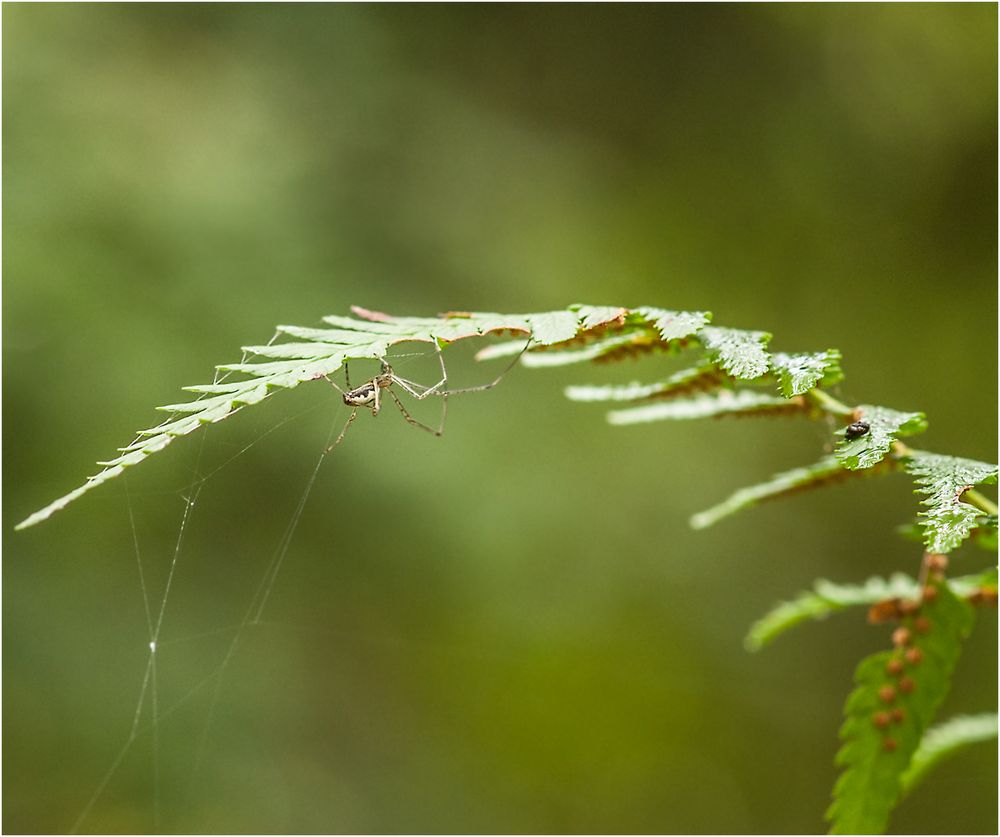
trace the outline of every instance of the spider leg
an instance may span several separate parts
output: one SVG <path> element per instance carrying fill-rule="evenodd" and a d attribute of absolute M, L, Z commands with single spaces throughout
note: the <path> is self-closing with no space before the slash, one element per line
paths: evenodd
<path fill-rule="evenodd" d="M 417 420 L 408 412 L 403 404 L 395 393 L 391 389 L 387 389 L 387 392 L 394 402 L 405 420 L 410 424 L 420 428 L 436 436 L 442 436 L 447 412 L 447 396 L 445 393 L 443 398 L 441 420 L 438 428 L 436 429 Z"/>
<path fill-rule="evenodd" d="M 487 384 L 450 390 L 444 390 L 437 393 L 443 396 L 462 393 L 479 392 L 491 389 L 499 383 L 517 364 L 532 342 L 532 338 L 529 338 L 525 345 L 517 354 L 506 368 L 492 381 Z"/>
<path fill-rule="evenodd" d="M 336 391 L 342 395 L 351 390 L 348 366 L 346 359 L 343 366 L 345 374 L 346 390 L 342 389 L 327 375 L 323 375 L 323 377 Z"/>
<path fill-rule="evenodd" d="M 431 395 L 442 395 L 447 385 L 447 371 L 444 363 L 442 351 L 436 338 L 433 339 L 434 344 L 443 377 L 433 386 L 428 387 L 400 377 L 392 373 L 392 379 L 416 400 L 422 400 Z"/>
<path fill-rule="evenodd" d="M 402 378 L 394 373 L 392 375 L 392 382 L 398 385 L 412 397 L 417 400 L 421 400 L 428 394 L 441 394 L 431 388 L 408 379 Z"/>
<path fill-rule="evenodd" d="M 350 426 L 356 418 L 359 407 L 354 407 L 351 413 L 335 441 L 324 450 L 324 456 L 327 454 L 343 440 Z"/>

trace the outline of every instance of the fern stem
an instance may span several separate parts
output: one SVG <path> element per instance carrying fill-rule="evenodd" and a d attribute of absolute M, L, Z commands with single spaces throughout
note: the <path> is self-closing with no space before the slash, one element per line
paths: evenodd
<path fill-rule="evenodd" d="M 964 493 L 963 498 L 967 500 L 973 505 L 990 515 L 998 515 L 998 505 L 987 498 L 974 489 L 969 489 Z"/>
<path fill-rule="evenodd" d="M 836 415 L 847 416 L 853 416 L 854 410 L 822 390 L 814 388 L 807 393 L 813 401 L 825 411 Z"/>

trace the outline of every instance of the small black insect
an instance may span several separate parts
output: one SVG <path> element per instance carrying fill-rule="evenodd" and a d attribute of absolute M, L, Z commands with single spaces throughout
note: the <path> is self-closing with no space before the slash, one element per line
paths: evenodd
<path fill-rule="evenodd" d="M 867 434 L 870 430 L 870 424 L 866 421 L 860 420 L 854 422 L 847 427 L 845 431 L 845 437 L 849 442 Z"/>

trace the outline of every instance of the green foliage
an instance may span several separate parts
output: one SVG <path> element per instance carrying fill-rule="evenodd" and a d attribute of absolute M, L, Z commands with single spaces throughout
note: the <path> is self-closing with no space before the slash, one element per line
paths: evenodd
<path fill-rule="evenodd" d="M 870 431 L 854 439 L 847 439 L 844 428 L 837 434 L 843 437 L 835 449 L 835 456 L 847 468 L 851 470 L 870 468 L 882 461 L 898 436 L 907 436 L 926 431 L 927 424 L 923 413 L 915 412 L 906 413 L 876 406 L 862 405 L 856 409 L 864 421 L 869 423 Z"/>
<path fill-rule="evenodd" d="M 802 592 L 793 599 L 780 603 L 751 626 L 745 641 L 748 650 L 758 651 L 792 628 L 808 620 L 823 620 L 832 613 L 858 606 L 870 606 L 889 599 L 915 599 L 922 589 L 915 578 L 896 572 L 888 580 L 877 576 L 868 579 L 861 585 L 837 584 L 824 579 L 817 580 L 812 591 Z M 997 570 L 993 568 L 982 573 L 950 579 L 947 584 L 955 596 L 966 597 L 975 590 L 985 588 L 996 589 Z"/>
<path fill-rule="evenodd" d="M 817 386 L 830 386 L 841 380 L 842 376 L 840 365 L 841 353 L 834 348 L 824 352 L 805 354 L 793 354 L 775 353 L 771 359 L 772 369 L 777 379 L 781 393 L 786 397 L 801 395 Z"/>
<path fill-rule="evenodd" d="M 844 769 L 834 788 L 834 800 L 827 813 L 834 834 L 880 833 L 886 829 L 889 815 L 901 795 L 901 780 L 937 708 L 948 692 L 952 673 L 960 655 L 962 641 L 972 627 L 973 609 L 956 597 L 944 583 L 933 585 L 938 594 L 930 601 L 925 600 L 917 613 L 902 622 L 909 634 L 909 640 L 890 651 L 877 652 L 860 662 L 855 675 L 856 687 L 847 700 L 841 735 L 843 744 L 835 762 Z M 891 665 L 897 662 L 901 670 L 894 674 Z"/>
<path fill-rule="evenodd" d="M 570 400 L 585 402 L 647 401 L 670 398 L 692 392 L 716 389 L 725 382 L 732 380 L 710 361 L 675 373 L 664 380 L 650 384 L 633 383 L 620 386 L 609 385 L 599 386 L 588 385 L 567 387 L 564 392 Z M 571 353 L 563 352 L 552 356 L 566 355 Z"/>
<path fill-rule="evenodd" d="M 87 480 L 83 485 L 28 517 L 17 526 L 19 530 L 40 522 L 90 490 L 120 475 L 125 470 L 202 426 L 222 420 L 278 391 L 325 377 L 339 370 L 348 359 L 383 359 L 391 346 L 408 341 L 447 343 L 497 332 L 514 332 L 527 336 L 534 345 L 542 346 L 574 339 L 581 333 L 624 321 L 626 309 L 573 306 L 569 310 L 519 315 L 487 313 L 450 313 L 438 318 L 398 318 L 356 307 L 352 309 L 358 318 L 331 316 L 322 318 L 332 329 L 278 326 L 277 333 L 290 341 L 243 347 L 244 354 L 267 359 L 262 362 L 240 362 L 216 367 L 223 375 L 210 384 L 184 388 L 204 396 L 193 402 L 173 404 L 158 408 L 178 417 L 138 432 L 136 441 L 119 450 L 121 455 L 100 463 L 104 469 Z M 226 380 L 232 373 L 241 376 L 241 380 Z"/>
<path fill-rule="evenodd" d="M 918 536 L 932 553 L 950 552 L 973 534 L 979 544 L 996 549 L 996 506 L 970 489 L 997 480 L 996 465 L 910 450 L 899 439 L 927 429 L 923 413 L 842 404 L 825 390 L 842 379 L 839 351 L 769 354 L 770 333 L 709 325 L 712 314 L 661 309 L 574 305 L 564 310 L 532 314 L 450 313 L 434 318 L 406 318 L 353 308 L 355 317 L 326 316 L 327 329 L 280 326 L 270 344 L 245 347 L 242 362 L 220 366 L 214 383 L 186 388 L 200 395 L 196 401 L 165 406 L 171 418 L 145 431 L 84 485 L 27 518 L 18 529 L 38 523 L 79 496 L 205 424 L 219 421 L 282 390 L 331 375 L 350 359 L 383 360 L 391 347 L 410 340 L 445 347 L 458 340 L 508 333 L 516 339 L 485 347 L 476 357 L 481 360 L 517 355 L 526 367 L 553 367 L 589 361 L 606 362 L 647 353 L 678 353 L 694 347 L 699 354 L 689 367 L 650 384 L 567 387 L 566 396 L 577 401 L 639 404 L 607 414 L 613 425 L 726 416 L 797 415 L 826 422 L 830 452 L 813 464 L 780 473 L 765 482 L 739 490 L 718 505 L 692 517 L 691 524 L 700 529 L 761 502 L 902 465 L 913 476 L 926 509 L 920 512 Z M 779 605 L 752 626 L 745 644 L 756 651 L 795 625 L 850 607 L 924 599 L 917 616 L 898 610 L 912 636 L 895 649 L 863 659 L 856 672 L 856 686 L 847 703 L 838 763 L 843 768 L 829 813 L 835 833 L 881 832 L 904 787 L 909 789 L 941 758 L 968 742 L 996 734 L 996 719 L 959 719 L 920 741 L 946 691 L 964 638 L 972 624 L 972 609 L 961 597 L 981 602 L 996 594 L 996 570 L 945 582 L 939 572 L 923 583 L 902 574 L 871 578 L 862 585 L 839 585 L 820 579 L 813 589 Z M 862 431 L 848 424 L 863 420 Z"/>
<path fill-rule="evenodd" d="M 918 514 L 923 527 L 924 542 L 928 550 L 935 553 L 947 553 L 957 548 L 983 521 L 982 510 L 961 501 L 962 494 L 978 485 L 997 482 L 997 466 L 972 460 L 917 451 L 911 451 L 905 463 L 906 470 L 912 475 L 917 486 L 916 492 L 928 498 L 921 503 L 928 509 Z"/>
<path fill-rule="evenodd" d="M 329 316 L 322 319 L 330 328 L 278 326 L 276 339 L 265 345 L 243 346 L 244 360 L 216 367 L 220 373 L 212 383 L 184 388 L 201 396 L 195 401 L 158 408 L 172 414 L 169 420 L 137 433 L 137 438 L 112 459 L 97 463 L 104 468 L 81 486 L 20 522 L 19 529 L 41 522 L 76 499 L 204 425 L 218 422 L 282 389 L 330 376 L 351 359 L 384 359 L 390 347 L 403 342 L 436 342 L 441 346 L 460 340 L 505 332 L 522 335 L 521 339 L 480 352 L 480 360 L 520 352 L 528 341 L 527 365 L 554 365 L 621 356 L 654 350 L 667 351 L 682 349 L 693 339 L 706 347 L 717 370 L 737 378 L 758 379 L 770 369 L 767 333 L 709 326 L 709 312 L 682 312 L 651 308 L 574 305 L 565 310 L 527 314 L 453 312 L 434 318 L 394 317 L 354 306 L 355 317 Z M 743 392 L 678 406 L 676 410 L 691 417 L 739 412 L 770 412 L 801 407 L 761 393 Z M 802 386 L 804 370 L 791 373 L 789 363 L 782 361 L 788 387 Z M 797 364 L 832 368 L 832 358 Z M 651 419 L 625 417 L 620 423 Z M 549 348 L 558 349 L 558 354 L 547 354 Z"/>
<path fill-rule="evenodd" d="M 766 482 L 738 490 L 723 502 L 707 510 L 693 516 L 690 521 L 693 528 L 699 529 L 706 528 L 724 518 L 762 502 L 843 479 L 851 475 L 851 471 L 846 471 L 835 457 L 827 456 L 812 465 L 796 468 L 776 475 Z"/>
<path fill-rule="evenodd" d="M 524 355 L 523 362 L 525 366 L 538 368 L 570 365 L 599 359 L 619 349 L 643 344 L 647 333 L 640 329 L 631 329 L 626 331 L 595 340 L 578 349 L 555 352 L 537 352 Z M 477 357 L 481 360 L 506 354 L 516 354 L 523 346 L 523 341 L 514 341 L 489 348 L 503 349 L 503 351 L 491 352 L 484 350 Z"/>
<path fill-rule="evenodd" d="M 748 389 L 740 389 L 701 394 L 690 398 L 678 398 L 671 401 L 609 412 L 606 419 L 613 425 L 622 425 L 665 420 L 686 420 L 735 414 L 770 414 L 802 411 L 804 405 L 800 402 L 793 402 L 783 398 Z"/>
<path fill-rule="evenodd" d="M 724 370 L 735 377 L 748 380 L 758 378 L 769 370 L 769 359 L 766 347 L 772 336 L 766 332 L 714 327 L 705 327 L 700 334 L 701 340 L 709 350 L 710 354 Z"/>
<path fill-rule="evenodd" d="M 647 321 L 652 323 L 659 333 L 661 338 L 665 342 L 677 341 L 695 335 L 705 327 L 712 317 L 711 312 L 680 312 L 648 307 L 640 307 L 635 311 Z"/>
<path fill-rule="evenodd" d="M 911 760 L 909 767 L 901 778 L 901 789 L 904 796 L 912 792 L 935 766 L 960 751 L 973 744 L 998 739 L 998 718 L 996 713 L 985 713 L 980 715 L 954 717 L 927 730 Z"/>
<path fill-rule="evenodd" d="M 972 530 L 975 544 L 983 549 L 994 552 L 998 552 L 998 517 L 995 515 L 983 515 L 978 518 L 976 529 Z"/>

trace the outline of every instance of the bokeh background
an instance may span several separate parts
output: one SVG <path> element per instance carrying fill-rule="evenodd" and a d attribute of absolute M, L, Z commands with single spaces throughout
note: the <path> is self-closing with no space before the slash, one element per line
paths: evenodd
<path fill-rule="evenodd" d="M 78 483 L 180 391 L 283 323 L 311 325 L 354 304 L 415 316 L 450 310 L 539 311 L 581 302 L 713 310 L 718 324 L 772 330 L 777 350 L 843 350 L 846 400 L 925 410 L 932 421 L 921 448 L 996 461 L 997 10 L 995 5 L 693 6 L 4 5 L 4 230 L 4 831 L 66 832 L 82 813 L 130 734 L 149 640 L 128 510 L 154 608 L 158 607 L 192 481 L 211 472 L 184 531 L 157 658 L 155 734 L 147 702 L 134 740 L 79 827 L 84 832 L 822 832 L 841 710 L 858 658 L 888 643 L 858 612 L 803 627 L 755 657 L 740 645 L 747 626 L 770 606 L 822 577 L 845 581 L 917 568 L 920 550 L 893 533 L 917 508 L 906 479 L 898 476 L 801 496 L 692 533 L 686 519 L 741 486 L 817 457 L 826 437 L 809 422 L 743 421 L 610 428 L 599 410 L 562 399 L 564 384 L 659 376 L 663 365 L 513 372 L 494 392 L 452 399 L 447 435 L 434 440 L 388 413 L 360 421 L 321 469 L 260 623 L 246 630 L 221 679 L 215 676 L 341 407 L 328 386 L 304 386 L 175 445 L 128 477 L 94 492 L 37 529 L 12 534 L 13 523 Z M 892 820 L 899 832 L 997 832 L 996 747 L 981 745 L 944 766 Z M 996 707 L 996 615 L 982 612 L 943 715 Z M 490 377 L 459 349 L 449 355 L 454 378 L 472 384 Z M 400 359 L 406 374 L 429 381 L 434 369 L 422 357 Z M 968 549 L 955 562 L 960 572 L 986 566 L 990 556 Z"/>

